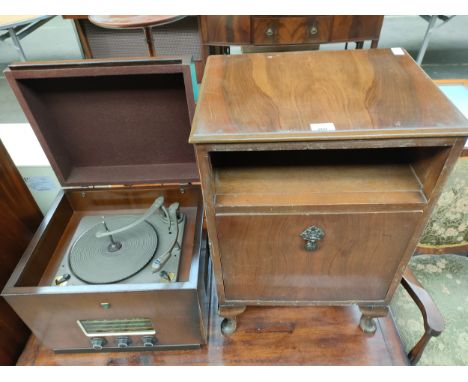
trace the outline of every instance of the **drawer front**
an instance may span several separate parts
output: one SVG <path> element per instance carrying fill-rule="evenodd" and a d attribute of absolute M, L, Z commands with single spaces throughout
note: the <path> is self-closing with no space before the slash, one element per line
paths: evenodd
<path fill-rule="evenodd" d="M 420 211 L 407 212 L 288 215 L 217 215 L 217 220 L 219 244 L 226 300 L 259 301 L 375 301 L 384 299 L 412 234 L 417 221 L 421 215 Z M 309 227 L 311 227 L 309 240 L 304 239 L 301 235 Z"/>
<path fill-rule="evenodd" d="M 331 16 L 316 16 L 295 17 L 253 17 L 253 43 L 257 45 L 297 44 L 301 44 L 327 42 L 330 34 Z"/>
<path fill-rule="evenodd" d="M 331 33 L 331 41 L 363 40 L 370 39 L 377 39 L 379 38 L 384 16 L 358 16 L 354 15 L 352 16 L 334 16 L 333 25 Z"/>

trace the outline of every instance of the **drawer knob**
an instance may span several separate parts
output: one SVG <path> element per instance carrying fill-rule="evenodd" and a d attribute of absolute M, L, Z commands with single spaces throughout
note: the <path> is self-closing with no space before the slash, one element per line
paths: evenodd
<path fill-rule="evenodd" d="M 300 234 L 301 238 L 305 240 L 305 250 L 308 251 L 314 251 L 318 249 L 318 241 L 322 239 L 325 235 L 325 232 L 320 228 L 316 226 L 311 226 L 306 229 Z"/>
<path fill-rule="evenodd" d="M 272 37 L 274 35 L 274 31 L 272 27 L 271 26 L 267 28 L 265 32 L 265 35 L 269 37 Z"/>
<path fill-rule="evenodd" d="M 314 23 L 310 28 L 309 31 L 310 35 L 312 36 L 317 34 L 318 33 L 318 29 Z"/>

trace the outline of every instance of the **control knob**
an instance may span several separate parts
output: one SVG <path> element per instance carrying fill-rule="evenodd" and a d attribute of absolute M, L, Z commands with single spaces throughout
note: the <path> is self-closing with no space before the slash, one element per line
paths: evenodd
<path fill-rule="evenodd" d="M 131 342 L 130 338 L 126 336 L 122 336 L 124 337 L 118 337 L 117 340 L 117 347 L 120 348 L 126 348 L 130 346 Z"/>
<path fill-rule="evenodd" d="M 155 346 L 156 342 L 156 338 L 153 336 L 143 336 L 142 339 L 143 345 L 146 347 L 151 347 Z"/>
<path fill-rule="evenodd" d="M 93 349 L 96 350 L 102 350 L 103 346 L 106 344 L 106 340 L 104 338 L 98 337 L 94 337 L 96 338 L 91 338 L 90 342 Z"/>

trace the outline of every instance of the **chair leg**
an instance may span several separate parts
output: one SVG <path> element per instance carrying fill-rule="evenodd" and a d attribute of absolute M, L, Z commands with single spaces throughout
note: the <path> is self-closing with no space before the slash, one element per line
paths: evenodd
<path fill-rule="evenodd" d="M 402 285 L 406 290 L 417 305 L 420 310 L 423 317 L 425 330 L 423 335 L 414 347 L 408 352 L 408 357 L 411 365 L 415 365 L 420 359 L 426 346 L 431 338 L 440 335 L 444 328 L 444 320 L 441 313 L 428 293 L 417 280 L 409 268 L 407 268 L 401 282 Z"/>

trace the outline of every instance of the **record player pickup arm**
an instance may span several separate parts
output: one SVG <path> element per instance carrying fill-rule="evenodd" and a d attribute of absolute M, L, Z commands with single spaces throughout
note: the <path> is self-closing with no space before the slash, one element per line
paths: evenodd
<path fill-rule="evenodd" d="M 180 250 L 178 243 L 179 230 L 178 223 L 178 217 L 177 215 L 179 207 L 179 203 L 173 203 L 169 208 L 168 214 L 169 218 L 169 229 L 171 229 L 172 224 L 174 224 L 175 230 L 174 234 L 174 239 L 167 251 L 154 260 L 152 264 L 153 272 L 154 273 L 160 270 L 170 257 L 173 251 L 176 247 Z"/>
<path fill-rule="evenodd" d="M 100 238 L 113 235 L 119 233 L 129 230 L 133 228 L 143 222 L 147 219 L 159 209 L 160 209 L 164 202 L 164 198 L 162 196 L 157 198 L 148 210 L 139 218 L 126 226 L 110 231 L 96 232 L 96 238 Z"/>

